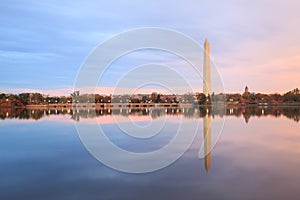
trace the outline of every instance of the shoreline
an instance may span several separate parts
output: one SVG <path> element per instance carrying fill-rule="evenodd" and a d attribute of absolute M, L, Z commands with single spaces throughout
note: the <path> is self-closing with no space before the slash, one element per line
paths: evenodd
<path fill-rule="evenodd" d="M 0 106 L 0 109 L 10 109 L 8 108 L 15 109 L 103 109 L 126 108 L 188 108 L 201 107 L 205 108 L 208 107 L 212 107 L 212 104 L 204 105 L 184 104 L 172 103 L 130 103 L 94 103 L 79 103 L 77 104 L 45 104 L 37 105 L 15 106 Z M 265 104 L 234 104 L 226 103 L 225 107 L 233 108 L 237 107 L 241 108 L 254 107 L 300 107 L 300 103 L 296 102 L 298 103 L 287 103 Z M 215 105 L 216 107 L 223 106 L 224 106 L 224 105 L 223 103 L 219 103 Z"/>

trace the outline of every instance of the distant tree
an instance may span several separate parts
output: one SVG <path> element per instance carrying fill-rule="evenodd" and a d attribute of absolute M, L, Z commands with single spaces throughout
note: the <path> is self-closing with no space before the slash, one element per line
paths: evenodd
<path fill-rule="evenodd" d="M 234 94 L 226 94 L 226 101 L 229 102 L 241 102 L 242 98 L 242 95 L 238 93 Z"/>
<path fill-rule="evenodd" d="M 158 94 L 156 99 L 153 101 L 156 103 L 161 103 L 161 94 Z"/>
<path fill-rule="evenodd" d="M 5 99 L 6 97 L 7 96 L 3 93 L 0 94 L 0 99 Z"/>
<path fill-rule="evenodd" d="M 284 94 L 283 97 L 284 102 L 300 102 L 300 93 L 298 88 L 295 89 Z"/>
<path fill-rule="evenodd" d="M 152 93 L 150 98 L 153 102 L 157 100 L 158 94 L 156 92 L 152 92 Z"/>
<path fill-rule="evenodd" d="M 70 94 L 72 98 L 72 102 L 75 103 L 76 103 L 80 100 L 78 99 L 79 97 L 80 92 L 78 91 L 74 91 L 74 92 Z"/>
<path fill-rule="evenodd" d="M 38 93 L 33 93 L 32 96 L 31 100 L 32 102 L 31 103 L 35 104 L 39 104 L 43 101 L 43 97 L 42 94 Z"/>
<path fill-rule="evenodd" d="M 199 105 L 202 105 L 206 103 L 206 95 L 203 93 L 200 93 L 196 94 L 196 97 Z"/>
<path fill-rule="evenodd" d="M 274 102 L 278 102 L 276 103 L 281 102 L 283 101 L 283 99 L 282 95 L 275 93 L 276 94 L 271 94 L 270 97 L 270 101 Z"/>
<path fill-rule="evenodd" d="M 211 101 L 215 101 L 215 93 L 213 92 L 210 96 Z"/>
<path fill-rule="evenodd" d="M 104 96 L 103 103 L 111 103 L 112 98 L 110 97 L 112 96 Z"/>
<path fill-rule="evenodd" d="M 29 99 L 30 95 L 29 93 L 22 93 L 18 95 L 19 97 L 20 102 L 25 105 L 28 105 L 30 98 Z"/>
<path fill-rule="evenodd" d="M 63 103 L 63 104 L 67 103 L 67 98 L 64 96 L 63 95 L 60 99 L 59 103 Z"/>
<path fill-rule="evenodd" d="M 190 93 L 186 94 L 185 93 L 182 97 L 182 101 L 185 103 L 195 103 L 195 100 L 197 99 L 194 99 L 198 97 L 196 97 L 192 94 Z"/>
<path fill-rule="evenodd" d="M 140 100 L 137 98 L 131 98 L 130 101 L 131 99 L 131 103 L 140 103 Z"/>
<path fill-rule="evenodd" d="M 244 92 L 242 96 L 242 98 L 246 104 L 250 103 L 251 97 L 250 96 L 250 92 Z"/>
<path fill-rule="evenodd" d="M 141 102 L 144 103 L 148 102 L 150 100 L 147 96 L 143 96 Z"/>
<path fill-rule="evenodd" d="M 102 95 L 96 94 L 95 95 L 95 103 L 103 103 L 103 101 L 104 97 Z"/>
<path fill-rule="evenodd" d="M 226 95 L 222 93 L 214 95 L 214 101 L 219 102 L 225 102 L 226 100 Z"/>

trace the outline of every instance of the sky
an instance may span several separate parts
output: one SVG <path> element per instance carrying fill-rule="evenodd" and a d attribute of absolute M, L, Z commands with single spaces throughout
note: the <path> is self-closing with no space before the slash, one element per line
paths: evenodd
<path fill-rule="evenodd" d="M 186 35 L 202 45 L 206 37 L 210 40 L 211 58 L 222 79 L 224 90 L 229 93 L 236 92 L 242 93 L 247 84 L 251 92 L 282 93 L 300 86 L 300 11 L 300 1 L 296 0 L 283 1 L 279 0 L 230 0 L 226 1 L 216 0 L 204 1 L 200 0 L 196 1 L 187 0 L 183 1 L 140 1 L 136 0 L 126 1 L 64 1 L 2 0 L 0 8 L 0 92 L 10 92 L 14 93 L 36 91 L 52 95 L 69 94 L 72 90 L 78 72 L 87 57 L 96 46 L 116 35 L 125 31 L 145 27 L 157 27 L 171 29 Z M 123 73 L 138 65 L 156 62 L 165 65 L 172 63 L 173 69 L 178 70 L 198 88 L 201 88 L 201 79 L 198 84 L 199 77 L 193 77 L 192 71 L 183 70 L 182 63 L 178 57 L 159 51 L 144 51 L 135 53 L 119 60 L 110 67 L 104 79 L 100 81 L 98 85 L 100 93 L 110 92 Z M 149 71 L 148 76 L 157 76 L 157 72 Z"/>

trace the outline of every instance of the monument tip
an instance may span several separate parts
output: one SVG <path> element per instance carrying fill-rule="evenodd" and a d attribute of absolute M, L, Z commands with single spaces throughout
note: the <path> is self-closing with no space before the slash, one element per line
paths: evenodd
<path fill-rule="evenodd" d="M 208 38 L 205 39 L 205 44 L 208 43 L 209 43 Z"/>

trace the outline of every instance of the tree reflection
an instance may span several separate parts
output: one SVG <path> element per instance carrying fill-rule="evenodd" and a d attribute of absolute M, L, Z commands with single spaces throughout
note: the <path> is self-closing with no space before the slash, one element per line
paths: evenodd
<path fill-rule="evenodd" d="M 203 118 L 207 115 L 214 117 L 232 116 L 239 117 L 243 117 L 246 123 L 248 123 L 252 117 L 263 117 L 268 116 L 279 117 L 283 116 L 296 122 L 300 121 L 300 107 L 264 107 L 254 106 L 252 107 L 227 107 L 227 110 L 222 109 L 214 108 L 214 112 L 211 114 L 211 108 L 207 107 L 187 108 L 129 108 L 107 109 L 94 110 L 86 109 L 68 109 L 64 108 L 60 109 L 51 109 L 47 110 L 39 109 L 20 109 L 4 108 L 0 108 L 0 119 L 4 120 L 8 118 L 23 119 L 31 119 L 38 120 L 44 117 L 52 115 L 68 115 L 72 120 L 78 121 L 82 118 L 94 118 L 100 116 L 109 115 L 134 116 L 150 116 L 154 119 L 159 118 L 165 116 L 182 116 L 186 118 Z"/>

